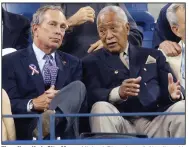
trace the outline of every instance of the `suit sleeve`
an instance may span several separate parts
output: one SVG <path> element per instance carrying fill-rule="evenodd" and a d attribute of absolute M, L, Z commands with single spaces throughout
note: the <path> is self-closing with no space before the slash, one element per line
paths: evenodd
<path fill-rule="evenodd" d="M 124 3 L 119 3 L 118 5 L 123 9 L 126 14 L 128 18 L 128 20 L 130 27 L 130 33 L 128 39 L 130 43 L 136 46 L 141 47 L 142 45 L 143 35 L 139 30 L 136 23 L 128 11 Z"/>
<path fill-rule="evenodd" d="M 18 84 L 16 83 L 20 82 L 16 79 L 16 74 L 13 61 L 11 60 L 12 56 L 7 55 L 3 57 L 2 64 L 2 86 L 5 90 L 7 93 L 10 99 L 11 105 L 12 110 L 13 114 L 23 114 L 28 113 L 27 110 L 27 104 L 29 101 L 29 100 L 33 98 L 32 95 L 31 95 L 27 97 L 21 96 L 20 92 L 18 88 Z M 29 112 L 32 113 L 34 112 Z"/>
<path fill-rule="evenodd" d="M 29 43 L 30 33 L 30 23 L 28 19 L 24 18 L 23 17 L 23 22 L 24 26 L 21 32 L 20 31 L 20 35 L 18 39 L 16 44 L 16 48 L 17 50 L 22 49 L 28 47 Z"/>
<path fill-rule="evenodd" d="M 101 80 L 98 75 L 99 73 L 99 71 L 98 66 L 97 66 L 95 57 L 89 56 L 82 60 L 83 62 L 83 66 L 84 78 L 83 80 L 87 89 L 88 103 L 90 108 L 95 102 L 102 101 L 109 101 L 109 95 L 110 93 L 113 88 L 108 88 L 110 89 L 103 87 L 102 83 L 101 85 Z"/>
<path fill-rule="evenodd" d="M 83 73 L 82 68 L 82 64 L 81 60 L 78 59 L 78 62 L 76 64 L 75 68 L 74 68 L 72 73 L 73 77 L 73 81 L 80 80 L 81 82 Z"/>

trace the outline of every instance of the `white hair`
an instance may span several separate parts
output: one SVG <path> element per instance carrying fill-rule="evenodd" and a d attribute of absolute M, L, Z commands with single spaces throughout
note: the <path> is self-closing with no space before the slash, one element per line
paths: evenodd
<path fill-rule="evenodd" d="M 38 25 L 36 24 L 41 24 L 44 19 L 44 13 L 48 10 L 58 10 L 62 12 L 63 14 L 63 10 L 60 6 L 54 5 L 45 5 L 41 7 L 33 14 L 33 17 L 31 23 L 31 27 L 35 24 Z M 31 28 L 31 32 L 33 38 L 33 33 Z"/>
<path fill-rule="evenodd" d="M 184 8 L 185 10 L 185 4 L 171 4 L 167 10 L 166 12 L 166 16 L 168 21 L 170 25 L 171 26 L 176 25 L 177 27 L 178 23 L 178 19 L 176 15 L 176 13 L 179 7 L 180 8 Z"/>
<path fill-rule="evenodd" d="M 107 6 L 102 9 L 99 13 L 97 17 L 97 22 L 96 22 L 98 26 L 98 21 L 101 15 L 108 12 L 114 12 L 118 17 L 119 18 L 125 22 L 126 23 L 128 23 L 128 19 L 125 13 L 120 7 L 111 5 L 112 6 Z"/>

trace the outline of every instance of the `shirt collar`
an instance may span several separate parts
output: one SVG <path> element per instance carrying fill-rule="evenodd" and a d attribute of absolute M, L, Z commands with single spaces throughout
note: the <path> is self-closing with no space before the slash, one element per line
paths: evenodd
<path fill-rule="evenodd" d="M 182 48 L 186 49 L 185 48 L 185 44 L 181 39 L 179 43 L 178 43 L 181 47 Z"/>
<path fill-rule="evenodd" d="M 42 60 L 43 60 L 43 58 L 45 54 L 41 49 L 39 49 L 34 43 L 32 44 L 34 52 L 38 61 L 38 62 Z M 51 54 L 54 60 L 55 58 L 55 52 L 51 53 Z"/>
<path fill-rule="evenodd" d="M 128 50 L 129 46 L 129 42 L 127 42 L 127 45 L 124 51 L 123 53 L 122 51 L 123 57 L 126 53 L 127 57 L 129 54 Z"/>

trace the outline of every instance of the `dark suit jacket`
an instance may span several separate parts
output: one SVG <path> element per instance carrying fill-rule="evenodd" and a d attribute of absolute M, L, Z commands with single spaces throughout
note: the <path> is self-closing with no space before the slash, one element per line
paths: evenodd
<path fill-rule="evenodd" d="M 129 47 L 129 54 L 130 78 L 136 78 L 141 75 L 142 79 L 140 86 L 140 92 L 138 97 L 130 97 L 124 102 L 115 105 L 119 111 L 124 112 L 131 112 L 162 111 L 166 109 L 164 108 L 173 102 L 169 99 L 168 84 L 168 73 L 171 72 L 169 65 L 166 62 L 165 58 L 160 51 L 149 49 L 137 47 L 130 44 Z M 121 83 L 125 80 L 127 76 L 126 71 L 127 70 L 125 66 L 120 59 L 118 54 L 113 54 L 106 50 L 107 49 L 103 49 L 89 55 L 83 59 L 84 77 L 84 82 L 88 91 L 88 103 L 91 107 L 96 101 L 108 101 L 111 90 L 116 87 L 121 85 Z M 145 64 L 146 60 L 149 55 L 156 59 L 156 63 L 149 64 Z M 117 74 L 115 73 L 116 69 L 118 72 Z M 146 68 L 146 70 L 143 69 Z"/>
<path fill-rule="evenodd" d="M 37 69 L 40 71 L 35 54 L 31 45 L 28 48 L 12 53 L 3 57 L 2 64 L 2 83 L 3 87 L 7 92 L 10 99 L 13 114 L 21 114 L 38 113 L 36 112 L 27 112 L 27 104 L 29 100 L 37 97 L 44 93 L 45 90 L 43 78 L 41 72 L 38 74 L 31 75 L 31 71 L 29 67 L 30 63 L 36 65 Z M 56 89 L 60 89 L 73 81 L 81 79 L 82 75 L 82 68 L 80 60 L 72 56 L 67 54 L 60 51 L 55 52 L 56 63 L 59 68 L 56 83 L 55 85 Z M 19 130 L 19 135 L 26 135 L 26 133 L 33 121 L 33 119 L 26 118 L 28 119 L 16 119 L 16 129 Z M 32 127 L 34 126 L 36 125 L 32 125 Z"/>
<path fill-rule="evenodd" d="M 21 49 L 26 48 L 29 44 L 30 27 L 30 23 L 28 19 L 23 16 L 16 14 L 11 13 L 6 11 L 3 9 L 2 8 L 2 12 L 3 28 L 3 44 L 2 48 L 14 48 L 18 50 Z"/>
<path fill-rule="evenodd" d="M 171 4 L 172 3 L 168 3 L 168 4 L 164 6 L 161 10 L 156 24 L 154 30 L 153 41 L 152 45 L 153 43 L 153 48 L 158 48 L 160 43 L 166 40 L 168 40 L 173 41 L 178 43 L 180 40 L 180 38 L 175 35 L 172 31 L 166 16 L 166 12 L 168 8 Z"/>
<path fill-rule="evenodd" d="M 94 23 L 87 22 L 79 26 L 77 26 L 73 27 L 73 30 L 67 32 L 65 37 L 64 38 L 63 46 L 61 48 L 63 51 L 71 54 L 81 58 L 82 57 L 86 56 L 88 54 L 87 51 L 91 44 L 92 44 L 99 40 L 99 36 L 97 31 L 96 20 L 96 18 Z M 82 7 L 88 6 L 92 7 L 95 11 L 95 15 L 97 18 L 97 16 L 101 9 L 102 9 L 107 5 L 109 4 L 105 3 L 70 3 L 64 3 L 63 6 L 65 16 L 68 18 L 74 14 Z M 138 46 L 141 46 L 143 37 L 142 33 L 139 31 L 135 22 L 131 16 L 126 8 L 124 3 L 118 3 L 120 4 L 115 3 L 117 4 L 112 4 L 115 5 L 120 6 L 125 12 L 128 18 L 128 21 L 130 25 L 130 30 L 129 41 L 134 44 Z"/>

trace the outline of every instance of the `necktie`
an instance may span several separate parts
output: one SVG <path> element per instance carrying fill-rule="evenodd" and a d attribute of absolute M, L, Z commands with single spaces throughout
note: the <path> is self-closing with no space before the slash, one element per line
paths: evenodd
<path fill-rule="evenodd" d="M 127 55 L 124 51 L 124 57 L 128 68 L 129 70 L 129 58 L 128 53 Z"/>
<path fill-rule="evenodd" d="M 58 67 L 57 67 L 53 58 L 52 55 L 45 55 L 44 58 L 46 60 L 45 64 L 43 68 L 43 74 L 44 82 L 46 86 L 55 85 L 56 81 L 56 79 L 58 71 Z"/>
<path fill-rule="evenodd" d="M 180 68 L 181 72 L 182 80 L 181 84 L 184 88 L 185 90 L 185 49 L 186 48 L 182 47 L 182 53 L 181 66 L 181 70 Z"/>

